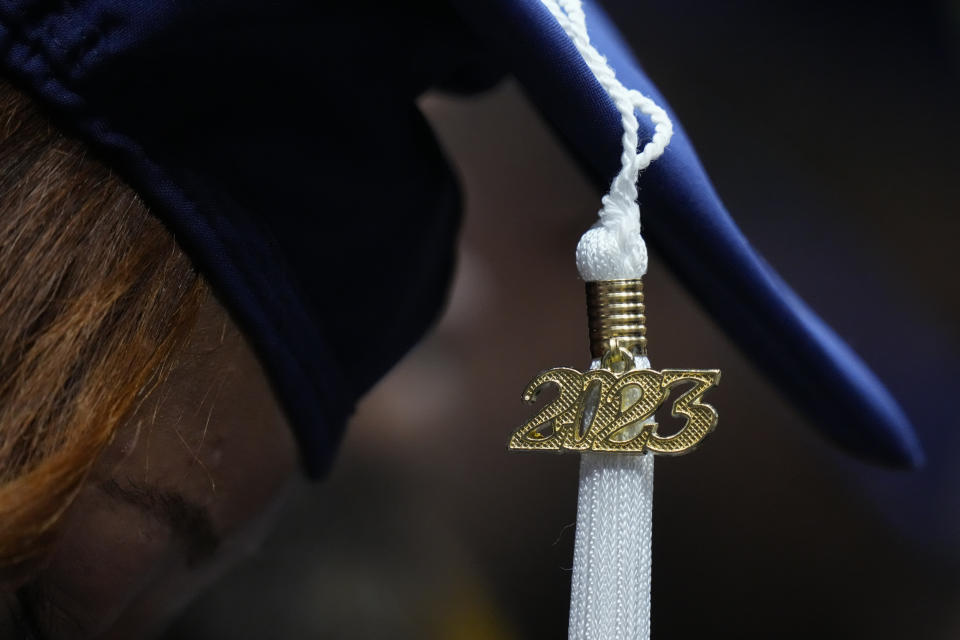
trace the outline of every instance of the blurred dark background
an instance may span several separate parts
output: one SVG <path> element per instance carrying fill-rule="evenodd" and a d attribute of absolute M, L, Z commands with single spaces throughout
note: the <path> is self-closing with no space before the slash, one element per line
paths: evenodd
<path fill-rule="evenodd" d="M 651 354 L 654 366 L 719 366 L 724 384 L 710 396 L 721 415 L 719 428 L 693 456 L 657 461 L 652 632 L 659 639 L 699 638 L 708 633 L 738 638 L 954 639 L 960 637 L 960 414 L 957 407 L 960 298 L 957 278 L 960 196 L 960 2 L 732 2 L 607 2 L 607 7 L 682 120 L 722 197 L 752 242 L 811 305 L 874 367 L 915 422 L 929 459 L 921 472 L 887 471 L 835 452 L 725 338 L 664 267 L 654 248 L 647 283 Z M 505 639 L 565 637 L 576 500 L 577 457 L 506 454 L 508 433 L 529 414 L 519 395 L 531 375 L 549 366 L 587 363 L 583 293 L 572 258 L 576 240 L 596 215 L 598 196 L 510 79 L 478 98 L 426 96 L 421 103 L 462 179 L 467 203 L 458 273 L 449 308 L 436 330 L 367 397 L 353 421 L 336 467 L 327 482 L 301 489 L 263 549 L 226 577 L 171 630 L 169 638 Z"/>

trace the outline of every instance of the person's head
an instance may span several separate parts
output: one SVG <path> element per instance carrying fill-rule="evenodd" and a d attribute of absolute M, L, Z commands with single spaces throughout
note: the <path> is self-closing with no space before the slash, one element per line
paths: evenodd
<path fill-rule="evenodd" d="M 87 638 L 148 637 L 226 563 L 251 545 L 263 521 L 297 469 L 295 444 L 265 376 L 244 337 L 166 228 L 149 213 L 137 196 L 78 143 L 54 129 L 20 92 L 0 83 L 0 581 L 0 637 Z"/>

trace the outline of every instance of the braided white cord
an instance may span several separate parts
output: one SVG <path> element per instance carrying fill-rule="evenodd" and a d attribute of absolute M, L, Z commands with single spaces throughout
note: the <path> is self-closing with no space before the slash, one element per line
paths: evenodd
<path fill-rule="evenodd" d="M 650 596 L 653 484 L 653 457 L 589 452 L 582 454 L 569 627 L 570 640 L 648 640 L 650 633 Z M 578 271 L 585 281 L 641 278 L 647 271 L 647 250 L 641 234 L 637 184 L 639 173 L 662 155 L 673 134 L 672 123 L 663 109 L 641 93 L 623 86 L 606 60 L 591 44 L 581 0 L 541 0 L 560 24 L 619 111 L 623 127 L 621 169 L 603 200 L 597 223 L 582 236 L 576 249 Z M 655 126 L 653 138 L 639 151 L 637 110 L 649 117 Z M 637 367 L 650 367 L 646 358 L 638 358 Z"/>
<path fill-rule="evenodd" d="M 647 267 L 646 246 L 641 236 L 637 184 L 639 173 L 663 154 L 673 134 L 672 124 L 666 112 L 652 100 L 635 90 L 626 88 L 616 77 L 614 70 L 590 42 L 581 0 L 541 0 L 567 34 L 602 87 L 606 90 L 620 113 L 624 132 L 622 138 L 621 170 L 613 180 L 609 192 L 603 199 L 598 222 L 582 236 L 577 248 L 577 264 L 581 277 L 588 281 L 612 279 L 637 278 L 645 274 Z M 636 111 L 646 114 L 654 124 L 654 134 L 638 153 L 638 123 Z"/>

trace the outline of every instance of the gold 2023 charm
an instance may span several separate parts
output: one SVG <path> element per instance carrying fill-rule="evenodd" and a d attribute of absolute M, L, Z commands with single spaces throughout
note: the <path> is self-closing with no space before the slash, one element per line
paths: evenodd
<path fill-rule="evenodd" d="M 719 383 L 720 370 L 630 370 L 619 374 L 605 369 L 598 369 L 582 372 L 568 368 L 555 368 L 542 373 L 531 381 L 524 392 L 524 400 L 531 404 L 546 385 L 553 384 L 559 387 L 558 397 L 514 432 L 510 439 L 509 448 L 513 450 L 556 450 L 626 452 L 641 453 L 647 451 L 664 454 L 682 454 L 695 447 L 717 424 L 718 415 L 713 406 L 699 402 L 704 392 Z M 672 414 L 687 419 L 682 428 L 674 435 L 662 437 L 656 434 L 656 423 L 649 420 L 657 409 L 669 397 L 671 388 L 685 384 L 693 384 L 673 402 Z"/>
<path fill-rule="evenodd" d="M 720 370 L 635 369 L 636 359 L 646 356 L 645 319 L 641 279 L 594 282 L 587 284 L 588 312 L 593 356 L 600 359 L 600 367 L 583 372 L 568 368 L 554 368 L 541 373 L 529 383 L 523 394 L 524 402 L 533 403 L 545 386 L 554 385 L 560 389 L 557 397 L 512 434 L 508 447 L 513 450 L 599 451 L 680 455 L 696 447 L 717 424 L 718 414 L 712 406 L 701 402 L 704 393 L 719 383 Z M 659 436 L 653 415 L 675 389 L 687 388 L 673 401 L 672 414 L 686 420 L 675 435 Z"/>

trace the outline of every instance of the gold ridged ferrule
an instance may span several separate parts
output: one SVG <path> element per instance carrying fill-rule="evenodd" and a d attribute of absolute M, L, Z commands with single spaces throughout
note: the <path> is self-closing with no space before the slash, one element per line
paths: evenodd
<path fill-rule="evenodd" d="M 586 282 L 587 305 L 591 354 L 593 358 L 602 358 L 609 349 L 611 339 L 616 339 L 617 345 L 642 355 L 647 355 L 646 322 L 642 279 L 626 279 L 620 280 Z"/>

